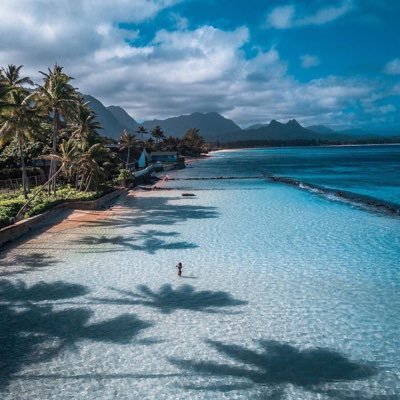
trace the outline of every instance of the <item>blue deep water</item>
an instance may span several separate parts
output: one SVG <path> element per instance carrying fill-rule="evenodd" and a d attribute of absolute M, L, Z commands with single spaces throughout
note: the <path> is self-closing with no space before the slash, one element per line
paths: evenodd
<path fill-rule="evenodd" d="M 46 226 L 40 235 L 32 235 L 0 255 L 0 391 L 2 399 L 189 399 L 400 400 L 400 218 L 319 191 L 307 190 L 307 184 L 369 196 L 380 201 L 398 204 L 399 146 L 355 147 L 253 149 L 218 152 L 181 171 L 169 171 L 165 190 L 132 194 L 119 200 L 109 216 L 84 225 Z M 304 188 L 265 179 L 266 174 L 296 179 L 304 183 Z M 183 265 L 183 277 L 177 277 L 175 266 L 179 260 Z M 183 192 L 193 193 L 193 197 L 182 197 Z"/>

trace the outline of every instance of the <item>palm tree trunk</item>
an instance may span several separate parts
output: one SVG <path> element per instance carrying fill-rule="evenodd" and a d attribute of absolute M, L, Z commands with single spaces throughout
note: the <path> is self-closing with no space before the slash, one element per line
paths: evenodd
<path fill-rule="evenodd" d="M 19 218 L 23 212 L 24 212 L 27 207 L 33 200 L 35 198 L 41 193 L 46 186 L 50 184 L 50 182 L 54 179 L 61 173 L 63 166 L 62 164 L 61 167 L 56 171 L 54 175 L 49 178 L 48 181 L 43 184 L 39 189 L 23 206 L 18 212 L 15 218 L 17 220 L 19 220 Z"/>
<path fill-rule="evenodd" d="M 128 146 L 127 160 L 126 165 L 126 169 L 128 169 L 128 167 L 130 159 L 130 146 Z"/>
<path fill-rule="evenodd" d="M 53 142 L 52 147 L 53 152 L 56 153 L 57 148 L 58 126 L 59 113 L 57 108 L 53 108 L 53 121 L 52 138 Z M 56 160 L 51 160 L 50 170 L 49 177 L 51 176 L 55 176 L 56 166 Z M 49 196 L 52 190 L 56 193 L 56 182 L 55 178 L 52 180 L 50 180 L 49 185 Z"/>
<path fill-rule="evenodd" d="M 82 191 L 83 187 L 83 185 L 85 178 L 84 180 L 84 176 L 82 173 L 81 180 L 79 188 L 79 191 Z"/>
<path fill-rule="evenodd" d="M 91 173 L 90 173 L 88 181 L 85 189 L 85 193 L 87 192 L 91 184 L 93 174 Z"/>
<path fill-rule="evenodd" d="M 24 157 L 23 144 L 23 140 L 22 136 L 20 132 L 18 132 L 19 149 L 20 155 L 21 166 L 22 176 L 22 182 L 24 199 L 27 200 L 28 198 L 28 183 L 26 173 L 26 169 Z"/>
<path fill-rule="evenodd" d="M 78 190 L 79 177 L 79 173 L 76 173 L 75 180 L 75 190 Z"/>

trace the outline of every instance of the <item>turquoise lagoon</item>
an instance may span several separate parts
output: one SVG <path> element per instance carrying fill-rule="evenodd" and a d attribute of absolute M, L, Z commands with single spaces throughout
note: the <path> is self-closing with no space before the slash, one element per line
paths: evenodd
<path fill-rule="evenodd" d="M 20 243 L 1 255 L 0 389 L 3 399 L 346 399 L 400 399 L 400 228 L 400 218 L 391 215 L 373 212 L 338 198 L 263 179 L 264 174 L 286 176 L 323 187 L 347 190 L 397 204 L 400 146 L 383 146 L 378 148 L 255 149 L 219 152 L 183 171 L 169 172 L 168 190 L 149 193 L 119 201 L 112 217 L 84 227 L 48 232 Z M 183 263 L 183 278 L 178 278 L 174 267 L 179 260 Z M 192 198 L 180 196 L 186 190 L 197 195 Z M 238 179 L 192 179 L 203 178 L 234 177 Z M 379 177 L 371 171 L 383 171 Z"/>

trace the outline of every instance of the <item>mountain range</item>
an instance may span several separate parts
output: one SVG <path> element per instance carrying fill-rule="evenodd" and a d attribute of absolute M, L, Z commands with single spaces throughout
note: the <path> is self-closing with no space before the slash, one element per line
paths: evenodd
<path fill-rule="evenodd" d="M 89 95 L 84 95 L 85 102 L 89 102 L 96 115 L 96 119 L 103 126 L 102 135 L 116 139 L 118 139 L 124 129 L 131 133 L 135 133 L 139 125 L 143 125 L 149 133 L 157 124 L 162 128 L 166 136 L 182 137 L 188 129 L 193 128 L 199 129 L 203 137 L 209 141 L 217 141 L 226 134 L 230 132 L 240 131 L 242 129 L 231 120 L 226 118 L 215 112 L 203 113 L 196 112 L 189 115 L 183 115 L 162 120 L 156 120 L 145 121 L 140 124 L 133 118 L 121 107 L 112 105 L 107 107 L 94 97 Z"/>
<path fill-rule="evenodd" d="M 286 124 L 273 120 L 267 124 L 258 124 L 252 125 L 245 129 L 241 129 L 235 122 L 215 112 L 203 113 L 196 112 L 188 115 L 183 115 L 162 120 L 156 119 L 139 123 L 133 118 L 121 107 L 112 105 L 107 107 L 94 97 L 86 94 L 84 100 L 89 102 L 96 115 L 96 119 L 103 127 L 101 134 L 114 139 L 118 139 L 124 129 L 133 134 L 141 124 L 150 132 L 157 125 L 162 128 L 166 136 L 182 137 L 189 128 L 197 128 L 206 141 L 210 142 L 231 143 L 237 142 L 244 143 L 252 142 L 289 143 L 341 143 L 364 142 L 381 142 L 387 139 L 392 142 L 400 141 L 400 132 L 374 131 L 355 129 L 336 131 L 323 125 L 316 125 L 305 127 L 301 126 L 295 119 L 289 120 Z"/>

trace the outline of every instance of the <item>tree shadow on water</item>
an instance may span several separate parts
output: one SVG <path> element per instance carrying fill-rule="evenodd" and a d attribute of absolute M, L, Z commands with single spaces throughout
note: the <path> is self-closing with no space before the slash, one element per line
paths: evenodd
<path fill-rule="evenodd" d="M 368 379 L 378 372 L 372 365 L 358 363 L 350 360 L 340 353 L 328 349 L 318 348 L 300 350 L 288 344 L 264 340 L 258 341 L 261 352 L 248 349 L 242 346 L 225 344 L 221 342 L 210 340 L 206 342 L 219 352 L 240 365 L 215 363 L 217 362 L 177 359 L 168 359 L 171 363 L 185 371 L 190 371 L 203 375 L 211 376 L 216 379 L 220 378 L 236 378 L 240 381 L 230 384 L 215 384 L 204 387 L 196 385 L 184 386 L 191 389 L 220 391 L 241 390 L 258 388 L 264 390 L 264 399 L 279 399 L 284 398 L 285 385 L 293 385 L 316 394 L 323 394 L 334 399 L 372 399 L 371 393 L 367 394 L 359 391 L 352 394 L 351 389 L 343 390 L 325 387 L 326 385 Z M 380 397 L 388 400 L 392 397 Z"/>
<path fill-rule="evenodd" d="M 14 256 L 8 257 L 3 253 L 0 253 L 0 277 L 12 276 L 13 275 L 24 274 L 36 270 L 45 268 L 57 264 L 58 262 L 55 258 L 47 254 L 36 251 L 26 254 L 18 254 Z"/>
<path fill-rule="evenodd" d="M 40 282 L 30 287 L 27 287 L 26 283 L 20 280 L 13 282 L 6 280 L 0 280 L 0 302 L 9 301 L 7 302 L 12 302 L 40 301 L 66 299 L 81 296 L 89 293 L 89 289 L 87 287 L 77 284 L 73 284 L 61 281 L 58 281 L 50 284 L 48 283 Z"/>
<path fill-rule="evenodd" d="M 152 230 L 137 232 L 129 236 L 124 236 L 120 235 L 116 236 L 86 236 L 74 242 L 79 245 L 83 244 L 91 247 L 82 251 L 85 253 L 92 252 L 96 253 L 103 252 L 110 252 L 110 247 L 104 249 L 104 245 L 112 245 L 111 251 L 123 251 L 128 250 L 139 251 L 143 251 L 149 254 L 154 254 L 160 250 L 167 250 L 186 249 L 197 248 L 198 246 L 192 242 L 180 241 L 169 242 L 159 237 L 175 237 L 180 234 L 177 232 L 166 232 Z M 94 249 L 91 246 L 96 246 L 98 245 L 102 247 Z"/>
<path fill-rule="evenodd" d="M 228 292 L 220 291 L 196 291 L 194 287 L 188 284 L 182 285 L 175 289 L 169 284 L 163 284 L 158 291 L 154 291 L 145 285 L 139 285 L 136 292 L 125 290 L 110 288 L 125 297 L 119 298 L 98 298 L 92 299 L 102 302 L 116 304 L 148 306 L 157 309 L 162 313 L 169 314 L 178 310 L 188 310 L 199 311 L 209 313 L 220 313 L 219 309 L 226 307 L 238 306 L 247 304 L 247 301 L 238 300 L 232 297 Z"/>
<path fill-rule="evenodd" d="M 123 344 L 128 343 L 143 330 L 153 325 L 138 318 L 133 314 L 121 314 L 114 318 L 99 322 L 90 323 L 90 319 L 94 314 L 91 309 L 82 307 L 58 310 L 54 309 L 54 301 L 85 295 L 89 292 L 87 287 L 80 285 L 63 282 L 45 283 L 41 282 L 30 287 L 20 282 L 15 283 L 4 280 L 0 280 L 0 391 L 7 386 L 14 376 L 23 366 L 48 361 L 55 357 L 65 348 L 70 346 L 74 347 L 80 341 L 84 340 Z M 52 300 L 53 304 L 40 303 L 40 302 Z"/>
<path fill-rule="evenodd" d="M 143 197 L 137 198 L 125 203 L 126 210 L 118 213 L 112 218 L 101 220 L 91 221 L 90 225 L 108 226 L 129 227 L 135 226 L 136 227 L 148 224 L 155 225 L 172 225 L 189 220 L 198 219 L 218 218 L 219 214 L 216 207 L 204 206 L 193 204 L 179 204 L 179 202 L 186 202 L 185 198 L 177 197 Z"/>

